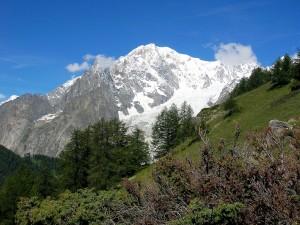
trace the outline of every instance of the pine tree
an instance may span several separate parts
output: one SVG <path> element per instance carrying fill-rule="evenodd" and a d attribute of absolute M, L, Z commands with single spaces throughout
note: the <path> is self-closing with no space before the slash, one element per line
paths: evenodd
<path fill-rule="evenodd" d="M 300 51 L 298 51 L 297 56 L 295 60 L 295 69 L 293 78 L 299 81 L 300 81 Z"/>
<path fill-rule="evenodd" d="M 300 88 L 300 50 L 297 54 L 297 56 L 294 61 L 292 73 L 292 76 L 293 80 L 291 85 L 291 89 L 292 91 L 299 90 Z"/>
<path fill-rule="evenodd" d="M 179 142 L 178 138 L 179 130 L 179 123 L 180 119 L 178 110 L 175 104 L 173 104 L 168 111 L 167 107 L 159 114 L 153 127 L 152 132 L 152 145 L 154 146 L 154 150 L 156 154 L 155 157 L 157 158 L 161 157 L 165 155 Z"/>
<path fill-rule="evenodd" d="M 88 163 L 90 151 L 89 146 L 89 127 L 86 131 L 75 130 L 72 135 L 71 140 L 66 146 L 65 150 L 60 155 L 62 171 L 62 182 L 64 187 L 72 191 L 76 191 L 78 189 L 87 187 L 88 185 L 87 177 L 89 168 L 89 161 Z"/>
<path fill-rule="evenodd" d="M 260 68 L 257 68 L 253 70 L 250 77 L 248 78 L 242 78 L 240 81 L 233 90 L 230 95 L 231 97 L 235 97 L 244 93 L 252 90 L 270 81 L 271 77 L 270 72 L 266 70 L 264 70 Z"/>
<path fill-rule="evenodd" d="M 126 150 L 128 143 L 127 136 L 126 134 L 128 130 L 124 123 L 116 119 L 110 121 L 106 121 L 102 118 L 101 121 L 92 127 L 93 131 L 92 144 L 92 151 L 90 159 L 90 167 L 88 181 L 89 179 L 89 185 L 98 189 L 105 189 L 111 186 L 119 180 L 125 174 L 124 169 L 123 161 L 124 161 L 123 155 L 123 151 L 127 151 Z"/>
<path fill-rule="evenodd" d="M 50 196 L 54 195 L 57 190 L 56 187 L 56 181 L 51 173 L 51 172 L 44 164 L 39 170 L 39 172 L 35 174 L 35 183 L 32 187 L 32 191 L 35 196 L 40 196 L 44 198 L 48 196 Z"/>
<path fill-rule="evenodd" d="M 150 159 L 149 152 L 149 147 L 147 143 L 145 141 L 144 132 L 137 128 L 135 128 L 132 133 L 128 138 L 129 143 L 125 151 L 123 149 L 123 157 L 121 157 L 121 160 L 123 160 L 124 170 L 125 173 L 124 176 L 129 176 L 133 175 L 135 171 L 148 164 Z"/>
<path fill-rule="evenodd" d="M 167 128 L 168 128 L 166 133 L 168 137 L 168 141 L 169 149 L 176 146 L 179 142 L 178 138 L 179 128 L 180 128 L 179 125 L 180 120 L 179 113 L 177 106 L 174 104 L 172 104 L 167 114 Z"/>
<path fill-rule="evenodd" d="M 287 55 L 286 54 L 282 60 L 281 59 L 277 60 L 273 68 L 271 76 L 271 80 L 273 85 L 273 87 L 279 87 L 285 85 L 289 83 L 291 79 L 291 73 L 292 63 L 291 58 Z"/>
<path fill-rule="evenodd" d="M 143 166 L 148 163 L 149 159 L 148 146 L 144 139 L 143 133 L 139 130 L 134 130 L 132 134 L 128 134 L 128 129 L 125 124 L 117 119 L 106 121 L 102 118 L 99 122 L 82 131 L 76 130 L 73 132 L 72 137 L 65 149 L 60 155 L 62 171 L 61 175 L 63 186 L 63 188 L 67 188 L 72 191 L 75 191 L 81 188 L 90 187 L 98 189 L 107 189 L 119 182 L 122 177 L 131 175 Z"/>
<path fill-rule="evenodd" d="M 257 68 L 253 70 L 250 77 L 249 77 L 247 86 L 247 91 L 253 90 L 254 89 L 270 81 L 270 75 L 267 71 L 260 68 Z"/>
<path fill-rule="evenodd" d="M 285 79 L 287 83 L 291 80 L 291 75 L 292 61 L 289 55 L 286 54 L 283 59 L 282 62 L 282 75 Z"/>
<path fill-rule="evenodd" d="M 103 118 L 101 121 L 100 121 L 92 127 L 92 137 L 91 144 L 92 150 L 90 160 L 89 159 L 90 165 L 89 175 L 88 177 L 89 185 L 100 189 L 106 187 L 105 182 L 108 178 L 109 179 L 107 170 L 108 168 L 108 157 L 107 157 L 109 149 L 109 129 L 108 125 Z"/>
<path fill-rule="evenodd" d="M 191 106 L 187 104 L 187 103 L 185 100 L 181 106 L 179 116 L 180 119 L 179 124 L 180 122 L 179 133 L 178 138 L 183 141 L 188 137 L 192 136 L 195 133 L 193 121 L 193 110 Z"/>
<path fill-rule="evenodd" d="M 166 118 L 167 112 L 167 108 L 164 108 L 161 113 L 157 116 L 156 121 L 152 128 L 152 146 L 154 147 L 155 157 L 158 158 L 168 153 L 168 147 L 167 138 L 165 134 L 165 130 L 167 129 L 167 122 Z"/>

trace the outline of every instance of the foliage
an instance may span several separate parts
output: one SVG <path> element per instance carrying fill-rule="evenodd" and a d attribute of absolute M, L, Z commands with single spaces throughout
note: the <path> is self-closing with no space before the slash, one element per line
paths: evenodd
<path fill-rule="evenodd" d="M 291 73 L 292 69 L 292 62 L 291 58 L 287 55 L 285 55 L 283 59 L 280 59 L 276 61 L 273 67 L 271 77 L 271 81 L 273 85 L 272 87 L 279 87 L 287 84 L 290 82 L 292 75 Z"/>
<path fill-rule="evenodd" d="M 16 223 L 20 225 L 32 224 L 30 225 L 53 224 L 67 225 L 74 224 L 88 224 L 92 225 L 107 224 L 111 224 L 113 218 L 117 223 L 117 214 L 114 219 L 112 216 L 114 214 L 114 210 L 120 209 L 121 204 L 125 208 L 126 201 L 127 201 L 123 193 L 114 191 L 106 191 L 96 192 L 91 189 L 84 189 L 72 194 L 70 191 L 66 191 L 60 194 L 57 200 L 55 200 L 48 198 L 41 202 L 35 197 L 30 199 L 26 198 L 22 198 L 18 205 L 18 212 L 16 215 Z"/>
<path fill-rule="evenodd" d="M 239 150 L 233 155 L 231 151 L 231 146 L 224 145 L 223 148 L 214 149 L 212 145 L 208 145 L 208 151 L 212 153 L 210 170 L 206 171 L 204 160 L 193 163 L 187 160 L 178 160 L 169 156 L 159 160 L 153 171 L 153 181 L 145 186 L 132 180 L 123 180 L 122 185 L 125 191 L 122 198 L 111 198 L 106 202 L 91 190 L 78 191 L 74 193 L 66 192 L 67 197 L 61 196 L 57 199 L 47 199 L 43 200 L 29 199 L 20 202 L 17 217 L 18 223 L 23 225 L 30 224 L 113 224 L 146 224 L 150 225 L 165 224 L 288 224 L 296 224 L 300 222 L 300 180 L 298 175 L 300 170 L 299 151 L 289 147 L 290 138 L 298 141 L 295 128 L 292 132 L 292 136 L 276 136 L 272 131 L 249 133 L 247 142 L 235 147 Z M 201 148 L 199 152 L 200 156 L 205 149 Z M 107 193 L 117 193 L 116 189 Z M 205 137 L 199 139 L 209 142 Z M 63 218 L 68 218 L 67 223 Z"/>
<path fill-rule="evenodd" d="M 15 171 L 20 164 L 21 162 L 21 157 L 11 151 L 0 145 L 0 185 L 1 185 L 5 178 Z"/>
<path fill-rule="evenodd" d="M 194 114 L 192 107 L 185 101 L 184 101 L 180 108 L 179 115 L 179 126 L 178 137 L 180 141 L 184 141 L 185 139 L 194 135 L 195 134 L 193 118 L 193 112 Z"/>
<path fill-rule="evenodd" d="M 212 208 L 206 208 L 200 205 L 200 207 L 198 206 L 195 210 L 195 208 L 187 215 L 175 221 L 168 223 L 171 225 L 233 225 L 242 224 L 242 215 L 241 210 L 244 206 L 243 204 L 239 203 L 234 203 L 232 204 L 221 204 L 216 207 Z"/>
<path fill-rule="evenodd" d="M 294 66 L 292 70 L 292 76 L 293 80 L 292 78 L 291 89 L 292 91 L 299 90 L 300 88 L 300 50 L 297 54 L 297 56 L 294 60 Z"/>
<path fill-rule="evenodd" d="M 84 130 L 75 130 L 72 135 L 71 139 L 64 150 L 61 154 L 59 159 L 50 158 L 45 156 L 37 155 L 32 156 L 26 155 L 22 158 L 18 156 L 6 149 L 1 147 L 0 156 L 0 160 L 2 168 L 1 176 L 4 180 L 0 188 L 0 224 L 14 224 L 14 215 L 16 211 L 16 204 L 20 197 L 36 197 L 36 201 L 40 198 L 45 198 L 48 196 L 54 196 L 65 189 L 75 191 L 81 188 L 90 187 L 94 187 L 98 189 L 106 189 L 118 183 L 122 177 L 130 176 L 149 163 L 149 157 L 148 146 L 144 139 L 143 131 L 135 129 L 128 135 L 128 129 L 123 122 L 116 120 L 106 121 L 102 120 Z"/>
<path fill-rule="evenodd" d="M 223 107 L 224 105 L 224 110 L 226 111 L 225 118 L 230 116 L 234 114 L 235 113 L 239 112 L 240 110 L 235 99 L 232 97 L 231 97 L 225 101 Z"/>
<path fill-rule="evenodd" d="M 16 169 L 8 176 L 5 179 L 0 189 L 0 224 L 14 224 L 14 215 L 16 211 L 16 205 L 19 197 L 24 196 L 37 196 L 43 198 L 51 195 L 55 195 L 57 190 L 57 181 L 54 175 L 56 160 L 45 156 L 32 156 L 28 155 L 23 158 L 19 157 L 15 157 L 17 161 L 18 165 Z M 12 159 L 11 164 L 16 164 Z"/>
<path fill-rule="evenodd" d="M 186 149 L 179 153 L 186 153 L 193 149 L 193 156 L 198 155 L 192 160 L 183 156 L 174 158 L 169 155 L 159 160 L 156 164 L 151 166 L 153 180 L 147 180 L 147 185 L 131 179 L 122 181 L 122 191 L 114 190 L 97 192 L 91 189 L 75 190 L 86 185 L 78 185 L 72 192 L 66 191 L 57 197 L 51 197 L 44 198 L 43 189 L 37 188 L 26 192 L 26 184 L 23 196 L 41 196 L 30 198 L 23 198 L 18 205 L 17 224 L 154 224 L 252 224 L 300 224 L 299 153 L 299 141 L 293 132 L 287 137 L 278 138 L 267 132 L 250 132 L 251 129 L 260 129 L 270 119 L 287 119 L 292 118 L 297 121 L 297 116 L 299 112 L 299 92 L 289 93 L 288 86 L 268 91 L 268 84 L 241 96 L 239 95 L 233 100 L 244 110 L 238 114 L 233 114 L 230 120 L 223 120 L 223 107 L 216 106 L 213 110 L 209 109 L 209 118 L 203 126 L 211 128 L 208 136 L 199 138 L 202 142 L 181 145 Z M 103 121 L 95 131 L 93 126 L 89 126 L 89 132 L 81 131 L 79 136 L 90 136 L 79 141 L 80 145 L 70 145 L 70 155 L 78 147 L 82 150 L 88 146 L 88 151 L 78 152 L 75 162 L 86 159 L 79 163 L 80 167 L 75 170 L 80 178 L 83 171 L 87 171 L 87 186 L 108 189 L 118 183 L 121 177 L 114 175 L 130 176 L 148 162 L 141 149 L 147 150 L 147 146 L 137 130 L 128 135 L 126 127 L 114 122 L 109 125 Z M 172 115 L 178 121 L 170 126 L 177 128 L 175 143 L 175 146 L 184 141 L 182 137 L 186 132 L 180 132 L 184 123 L 180 122 L 182 108 Z M 293 61 L 289 78 L 296 81 L 295 72 L 296 65 Z M 239 121 L 243 130 L 237 129 L 233 135 L 230 131 L 235 127 Z M 91 183 L 91 175 L 92 171 L 96 174 L 95 183 Z M 193 136 L 196 131 L 188 129 Z M 99 166 L 91 170 L 90 165 Z M 194 120 L 190 120 L 194 130 Z M 32 182 L 31 186 L 40 187 Z M 13 224 L 10 219 L 6 224 Z M 236 140 L 241 136 L 241 142 Z M 212 143 L 208 138 L 212 136 Z M 104 181 L 111 178 L 108 182 Z"/>
<path fill-rule="evenodd" d="M 144 166 L 148 164 L 149 160 L 149 152 L 147 143 L 145 142 L 143 133 L 140 129 L 135 129 L 128 135 L 128 129 L 123 122 L 116 119 L 108 121 L 102 120 L 82 131 L 77 130 L 73 132 L 72 138 L 60 156 L 62 173 L 61 176 L 63 187 L 73 191 L 80 189 L 80 188 L 93 187 L 97 189 L 106 189 L 118 183 L 122 177 L 127 177 L 132 175 Z"/>
<path fill-rule="evenodd" d="M 271 77 L 271 72 L 268 71 L 258 67 L 259 68 L 254 69 L 251 74 L 249 78 L 242 78 L 241 80 L 236 86 L 231 93 L 230 97 L 235 97 L 240 95 L 246 92 L 248 92 L 270 81 Z"/>
<path fill-rule="evenodd" d="M 89 128 L 85 131 L 75 130 L 72 134 L 70 142 L 66 145 L 65 150 L 61 153 L 60 158 L 61 176 L 61 180 L 63 187 L 73 191 L 78 190 L 76 189 L 87 187 L 88 183 L 87 179 L 89 167 L 89 157 L 90 153 L 89 140 Z"/>
<path fill-rule="evenodd" d="M 155 157 L 159 158 L 165 155 L 173 148 L 188 137 L 192 136 L 195 133 L 193 121 L 193 111 L 191 107 L 185 101 L 179 110 L 176 105 L 173 104 L 170 108 L 166 108 L 157 116 L 156 121 L 152 129 L 152 144 L 154 148 L 155 153 L 156 153 Z"/>
<path fill-rule="evenodd" d="M 297 57 L 293 61 L 287 53 L 285 56 L 277 60 L 272 67 L 271 70 L 261 69 L 263 68 L 257 68 L 253 70 L 249 78 L 242 78 L 231 93 L 230 97 L 235 97 L 252 90 L 270 81 L 271 81 L 272 85 L 271 89 L 280 87 L 286 85 L 292 81 L 291 88 L 292 91 L 296 90 L 300 88 L 299 81 L 300 83 L 300 52 L 298 52 Z"/>
<path fill-rule="evenodd" d="M 294 60 L 294 65 L 293 74 L 293 78 L 297 80 L 300 80 L 300 51 L 298 51 L 296 58 Z"/>

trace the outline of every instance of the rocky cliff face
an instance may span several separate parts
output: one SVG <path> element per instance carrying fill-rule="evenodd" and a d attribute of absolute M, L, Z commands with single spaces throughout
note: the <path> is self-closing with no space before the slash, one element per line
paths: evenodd
<path fill-rule="evenodd" d="M 224 90 L 231 89 L 233 84 L 243 77 L 248 76 L 257 65 L 253 64 L 245 64 L 233 66 L 227 66 L 218 61 L 209 62 L 178 53 L 170 48 L 157 46 L 150 44 L 135 49 L 127 55 L 116 60 L 112 66 L 105 68 L 99 62 L 95 61 L 94 65 L 81 76 L 71 80 L 44 96 L 36 95 L 26 95 L 0 105 L 0 143 L 21 155 L 26 153 L 43 154 L 54 156 L 58 155 L 69 139 L 71 132 L 77 128 L 83 128 L 103 118 L 107 119 L 118 117 L 131 126 L 137 126 L 143 129 L 149 138 L 151 131 L 151 126 L 157 115 L 164 107 L 173 104 L 180 104 L 184 101 L 188 102 L 196 112 L 211 103 L 216 102 Z"/>

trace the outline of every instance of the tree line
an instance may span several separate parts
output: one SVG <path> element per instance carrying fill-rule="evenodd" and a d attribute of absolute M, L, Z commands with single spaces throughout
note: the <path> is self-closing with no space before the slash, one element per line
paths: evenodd
<path fill-rule="evenodd" d="M 289 84 L 292 91 L 300 89 L 300 50 L 294 59 L 293 59 L 287 54 L 277 60 L 272 67 L 268 69 L 264 69 L 259 67 L 253 70 L 249 78 L 242 78 L 238 85 L 234 89 L 231 93 L 230 97 L 235 97 L 244 93 L 252 90 L 268 82 L 271 82 L 271 88 L 277 88 Z"/>
<path fill-rule="evenodd" d="M 55 159 L 43 156 L 32 156 L 28 155 L 22 158 L 5 150 L 0 148 L 0 166 L 4 169 L 0 177 L 0 224 L 16 224 L 15 217 L 16 210 L 18 221 L 23 224 L 38 224 L 61 223 L 66 215 L 73 217 L 77 224 L 87 224 L 91 221 L 104 221 L 108 215 L 107 224 L 112 221 L 127 224 L 133 224 L 138 220 L 147 219 L 148 224 L 155 221 L 179 219 L 171 213 L 181 209 L 179 213 L 190 214 L 185 219 L 187 224 L 192 224 L 194 214 L 202 219 L 216 217 L 220 218 L 219 212 L 227 218 L 227 212 L 236 217 L 241 207 L 240 201 L 246 206 L 248 199 L 244 197 L 237 198 L 229 193 L 219 193 L 212 188 L 216 185 L 215 180 L 220 180 L 219 184 L 226 185 L 229 191 L 236 186 L 230 186 L 238 181 L 240 185 L 247 185 L 248 180 L 253 178 L 253 168 L 243 167 L 233 167 L 234 162 L 245 162 L 247 158 L 239 160 L 231 159 L 226 163 L 223 158 L 216 160 L 209 147 L 201 150 L 203 171 L 200 166 L 191 168 L 187 162 L 178 162 L 164 158 L 156 167 L 154 177 L 155 184 L 149 189 L 143 189 L 137 184 L 123 181 L 121 190 L 113 189 L 120 183 L 123 178 L 132 176 L 150 162 L 149 148 L 142 131 L 136 128 L 131 129 L 117 119 L 107 121 L 102 119 L 97 123 L 82 130 L 75 130 L 72 134 L 70 141 L 62 152 L 59 157 Z M 191 137 L 197 137 L 196 123 L 191 106 L 185 102 L 179 107 L 173 105 L 162 110 L 153 125 L 151 145 L 156 159 L 165 156 L 179 144 Z M 233 91 L 228 101 L 223 105 L 230 115 L 239 110 L 233 98 L 269 82 L 272 88 L 277 88 L 289 84 L 293 92 L 300 88 L 300 53 L 297 58 L 293 60 L 287 55 L 276 62 L 272 68 L 267 70 L 259 68 L 255 69 L 249 78 L 242 79 L 239 85 Z M 231 203 L 214 205 L 212 209 L 209 205 L 216 195 L 220 199 L 232 198 Z M 263 209 L 265 205 L 259 205 L 260 199 L 266 197 L 261 193 L 253 192 L 258 199 L 253 202 Z M 262 173 L 275 167 L 271 161 L 268 168 L 258 166 L 257 172 Z M 74 215 L 70 215 L 69 206 L 76 203 Z M 260 215 L 264 219 L 271 219 L 275 214 Z M 285 172 L 292 174 L 289 168 L 299 164 L 295 164 L 291 164 Z M 245 181 L 238 175 L 246 171 Z M 193 204 L 196 200 L 197 210 L 193 214 Z M 268 209 L 271 214 L 278 209 Z M 252 215 L 256 216 L 258 212 L 251 211 Z M 200 198 L 202 202 L 197 202 L 195 197 Z M 279 193 L 287 196 L 286 192 Z M 278 200 L 270 198 L 273 202 Z M 237 157 L 229 155 L 225 157 Z M 293 209 L 287 208 L 293 213 Z M 243 193 L 241 189 L 237 192 Z"/>
<path fill-rule="evenodd" d="M 32 156 L 28 155 L 21 157 L 1 146 L 0 147 L 1 177 L 3 179 L 0 183 L 0 224 L 9 225 L 14 223 L 14 218 L 17 207 L 17 203 L 20 197 L 31 197 L 36 196 L 39 198 L 44 198 L 48 196 L 54 196 L 59 192 L 58 181 L 56 177 L 58 163 L 57 159 L 39 155 Z"/>
<path fill-rule="evenodd" d="M 0 224 L 15 224 L 14 219 L 17 208 L 17 203 L 21 197 L 35 197 L 39 199 L 45 198 L 49 196 L 55 197 L 67 190 L 74 192 L 86 188 L 98 190 L 108 190 L 113 188 L 120 183 L 122 178 L 133 176 L 136 172 L 149 164 L 151 160 L 149 146 L 145 139 L 144 134 L 140 129 L 127 127 L 124 122 L 117 119 L 107 120 L 101 119 L 100 121 L 82 130 L 78 129 L 74 130 L 68 143 L 57 159 L 45 156 L 33 155 L 27 155 L 21 157 L 5 148 L 0 148 L 0 164 L 3 171 L 0 175 L 0 179 Z M 184 102 L 179 109 L 175 104 L 169 108 L 165 108 L 158 116 L 153 127 L 152 138 L 152 144 L 154 156 L 157 159 L 165 155 L 182 142 L 188 138 L 195 135 L 193 112 L 191 106 Z"/>
<path fill-rule="evenodd" d="M 27 155 L 21 157 L 1 146 L 0 147 L 0 164 L 1 168 L 0 179 L 0 224 L 10 225 L 15 223 L 15 215 L 17 208 L 17 203 L 21 197 L 35 197 L 38 199 L 43 199 L 50 196 L 55 197 L 67 190 L 74 192 L 80 189 L 87 188 L 93 188 L 97 190 L 102 190 L 111 188 L 118 184 L 123 177 L 130 177 L 137 171 L 147 165 L 150 161 L 149 150 L 149 146 L 145 141 L 143 132 L 135 127 L 130 133 L 127 126 L 122 122 L 117 119 L 107 121 L 102 119 L 97 123 L 82 130 L 74 130 L 70 140 L 58 158 L 51 158 L 46 156 L 36 155 Z"/>
<path fill-rule="evenodd" d="M 131 176 L 138 170 L 149 163 L 149 149 L 148 145 L 145 141 L 144 134 L 140 129 L 136 128 L 130 133 L 124 122 L 115 119 L 108 121 L 101 119 L 99 122 L 83 130 L 75 130 L 72 135 L 71 139 L 64 150 L 59 157 L 61 165 L 61 179 L 63 187 L 72 191 L 87 187 L 99 189 L 108 189 L 121 180 L 122 177 L 127 177 Z"/>
<path fill-rule="evenodd" d="M 244 93 L 248 92 L 257 88 L 269 82 L 271 83 L 270 89 L 279 88 L 286 85 L 290 85 L 291 92 L 294 92 L 300 89 L 300 50 L 294 59 L 293 59 L 287 54 L 277 60 L 271 68 L 265 69 L 259 67 L 253 70 L 249 78 L 242 78 L 230 94 L 228 98 L 223 105 L 226 112 L 225 118 L 231 115 L 240 111 L 240 110 L 234 98 Z"/>

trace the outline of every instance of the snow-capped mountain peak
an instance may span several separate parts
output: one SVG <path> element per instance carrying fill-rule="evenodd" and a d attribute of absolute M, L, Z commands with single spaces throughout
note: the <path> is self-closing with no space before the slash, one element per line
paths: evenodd
<path fill-rule="evenodd" d="M 30 96 L 20 99 L 15 107 L 17 117 L 12 117 L 10 112 L 12 105 L 8 103 L 0 107 L 3 112 L 8 112 L 0 120 L 0 126 L 7 128 L 0 132 L 0 143 L 20 153 L 30 152 L 54 156 L 58 154 L 69 139 L 72 131 L 76 128 L 83 128 L 97 121 L 101 118 L 109 119 L 118 117 L 130 126 L 136 126 L 145 131 L 147 137 L 151 137 L 151 129 L 156 117 L 163 108 L 173 104 L 180 105 L 185 101 L 192 106 L 195 113 L 199 112 L 202 108 L 214 103 L 221 97 L 233 88 L 236 83 L 243 77 L 248 77 L 253 69 L 259 65 L 254 64 L 226 65 L 219 61 L 207 61 L 184 54 L 179 53 L 169 47 L 160 47 L 153 44 L 139 46 L 126 55 L 114 60 L 113 58 L 105 59 L 99 56 L 91 67 L 80 76 L 70 80 L 45 96 Z M 16 122 L 19 126 L 17 134 L 10 132 L 9 128 Z M 25 141 L 22 133 L 27 133 Z"/>
<path fill-rule="evenodd" d="M 71 88 L 77 80 L 81 79 L 81 76 L 76 76 L 78 77 L 73 77 L 73 78 L 67 81 L 63 84 L 57 88 L 53 91 L 47 94 L 47 97 L 52 105 L 58 104 L 56 103 L 67 93 L 68 93 Z"/>
<path fill-rule="evenodd" d="M 0 106 L 5 103 L 12 101 L 18 98 L 20 96 L 15 95 L 11 95 L 9 98 L 1 102 L 0 101 Z"/>
<path fill-rule="evenodd" d="M 252 70 L 259 65 L 255 64 L 225 65 L 219 61 L 206 61 L 187 55 L 179 53 L 172 49 L 167 47 L 159 47 L 154 44 L 150 44 L 140 46 L 133 50 L 127 55 L 118 59 L 111 68 L 111 75 L 118 93 L 117 97 L 120 104 L 119 117 L 132 125 L 137 125 L 144 129 L 150 136 L 151 126 L 157 114 L 161 111 L 163 107 L 171 105 L 173 103 L 180 105 L 183 101 L 187 101 L 193 108 L 196 113 L 211 102 L 216 102 L 224 87 L 231 85 L 233 81 L 238 82 L 241 78 L 250 76 Z"/>

